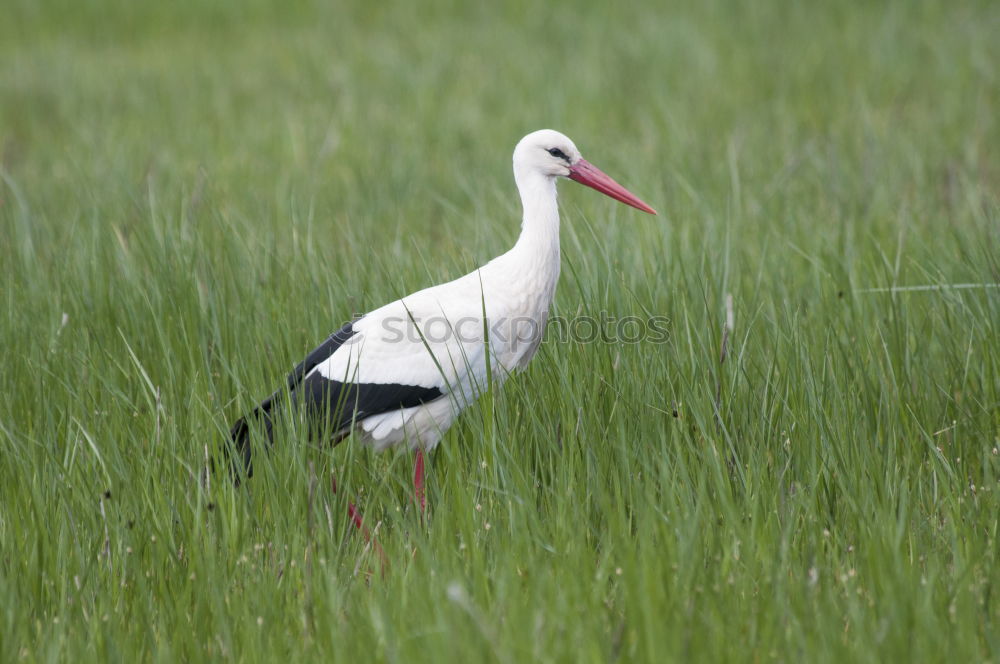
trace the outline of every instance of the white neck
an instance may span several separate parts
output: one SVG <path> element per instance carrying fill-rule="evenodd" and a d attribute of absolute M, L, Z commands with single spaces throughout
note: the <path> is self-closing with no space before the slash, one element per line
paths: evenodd
<path fill-rule="evenodd" d="M 525 269 L 558 273 L 559 261 L 559 229 L 560 225 L 555 178 L 534 171 L 526 172 L 515 172 L 515 177 L 523 207 L 522 229 L 517 242 L 511 252 L 523 261 Z"/>

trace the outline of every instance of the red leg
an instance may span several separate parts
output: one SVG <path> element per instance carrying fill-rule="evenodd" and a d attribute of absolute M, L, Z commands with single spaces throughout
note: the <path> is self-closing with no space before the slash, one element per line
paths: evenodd
<path fill-rule="evenodd" d="M 369 540 L 370 535 L 366 527 L 364 526 L 362 518 L 354 503 L 349 502 L 348 507 L 348 514 L 357 529 L 361 530 L 366 542 Z"/>
<path fill-rule="evenodd" d="M 416 454 L 413 483 L 416 499 L 422 515 L 425 512 L 426 502 L 424 480 L 424 454 L 422 448 L 418 448 Z"/>
<path fill-rule="evenodd" d="M 372 546 L 379 558 L 381 570 L 384 577 L 388 564 L 386 555 L 378 542 L 364 524 L 361 514 L 353 502 L 348 502 L 348 515 L 356 529 L 360 530 L 364 541 Z M 334 494 L 338 493 L 335 478 L 331 478 L 331 487 Z"/>

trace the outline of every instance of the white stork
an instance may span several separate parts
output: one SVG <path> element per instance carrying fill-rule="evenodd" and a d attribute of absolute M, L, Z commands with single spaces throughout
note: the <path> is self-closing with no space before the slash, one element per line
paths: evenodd
<path fill-rule="evenodd" d="M 556 184 L 558 178 L 567 177 L 650 214 L 656 211 L 585 160 L 569 137 L 552 130 L 539 130 L 525 136 L 514 149 L 513 170 L 523 207 L 522 229 L 512 249 L 459 279 L 419 291 L 374 310 L 338 330 L 294 368 L 283 387 L 234 424 L 229 435 L 247 476 L 252 475 L 249 420 L 260 420 L 273 444 L 272 418 L 277 406 L 287 399 L 293 408 L 305 408 L 308 419 L 337 443 L 353 431 L 360 440 L 380 450 L 404 443 L 416 452 L 414 488 L 423 511 L 424 452 L 433 450 L 457 416 L 487 388 L 488 379 L 501 384 L 512 372 L 525 368 L 539 346 L 560 271 L 559 217 Z M 359 529 L 362 523 L 352 503 L 351 515 Z"/>

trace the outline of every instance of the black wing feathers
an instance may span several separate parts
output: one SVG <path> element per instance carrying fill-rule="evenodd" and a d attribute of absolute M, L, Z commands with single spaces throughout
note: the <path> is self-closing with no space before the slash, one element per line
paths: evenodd
<path fill-rule="evenodd" d="M 247 478 L 253 475 L 249 434 L 249 421 L 254 419 L 262 421 L 269 442 L 273 443 L 273 424 L 271 412 L 274 405 L 285 391 L 294 392 L 306 375 L 320 363 L 328 358 L 354 334 L 352 323 L 347 323 L 306 356 L 292 371 L 287 378 L 287 388 L 275 392 L 264 400 L 249 413 L 235 422 L 231 429 L 227 449 L 227 456 L 241 458 Z M 239 478 L 238 470 L 233 462 L 233 476 Z"/>
<path fill-rule="evenodd" d="M 293 369 L 287 380 L 288 389 L 293 391 L 306 375 L 319 364 L 328 358 L 348 340 L 354 335 L 352 323 L 348 323 L 339 330 L 333 334 L 318 347 L 309 353 L 306 358 Z"/>
<path fill-rule="evenodd" d="M 318 373 L 309 373 L 318 365 L 331 356 L 356 333 L 349 322 L 310 353 L 287 377 L 287 387 L 276 392 L 263 401 L 248 414 L 235 422 L 231 430 L 228 452 L 231 457 L 239 457 L 248 478 L 253 474 L 249 433 L 249 420 L 262 420 L 269 442 L 273 444 L 273 422 L 271 412 L 274 406 L 287 391 L 294 407 L 305 407 L 308 418 L 315 424 L 312 434 L 322 431 L 334 434 L 348 426 L 354 421 L 382 413 L 416 406 L 440 398 L 444 394 L 437 388 L 398 384 L 364 383 L 346 383 L 325 378 Z M 231 462 L 234 476 L 238 482 L 239 474 L 235 462 Z"/>
<path fill-rule="evenodd" d="M 352 421 L 386 412 L 417 406 L 444 396 L 440 389 L 400 384 L 347 383 L 325 378 L 317 372 L 309 376 L 292 394 L 293 404 L 304 404 L 311 418 L 330 428 L 331 434 L 349 425 Z"/>

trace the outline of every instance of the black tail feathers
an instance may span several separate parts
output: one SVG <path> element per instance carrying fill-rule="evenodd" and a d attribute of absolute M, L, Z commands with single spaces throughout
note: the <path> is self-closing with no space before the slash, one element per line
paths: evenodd
<path fill-rule="evenodd" d="M 251 436 L 251 429 L 254 422 L 260 422 L 266 432 L 268 443 L 273 445 L 273 425 L 269 410 L 261 405 L 250 413 L 236 421 L 230 431 L 228 439 L 225 444 L 225 453 L 229 468 L 234 484 L 238 487 L 243 477 L 248 478 L 253 477 L 253 470 Z"/>

